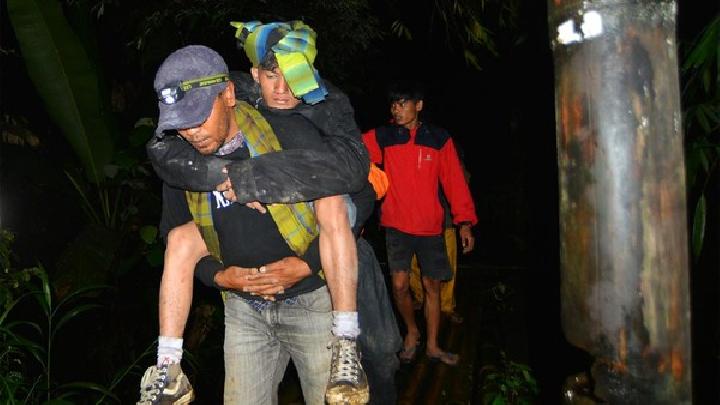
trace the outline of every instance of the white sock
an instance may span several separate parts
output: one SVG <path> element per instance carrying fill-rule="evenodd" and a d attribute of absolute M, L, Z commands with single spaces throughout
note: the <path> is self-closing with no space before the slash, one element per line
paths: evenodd
<path fill-rule="evenodd" d="M 358 323 L 358 312 L 350 312 L 332 311 L 333 322 L 332 333 L 336 336 L 341 336 L 355 338 L 361 333 Z"/>
<path fill-rule="evenodd" d="M 157 366 L 167 363 L 167 364 L 180 363 L 183 351 L 183 339 L 181 338 L 164 336 L 158 336 Z"/>

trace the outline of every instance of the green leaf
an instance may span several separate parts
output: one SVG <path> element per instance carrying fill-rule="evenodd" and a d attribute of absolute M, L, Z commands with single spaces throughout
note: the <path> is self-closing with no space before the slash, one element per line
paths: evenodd
<path fill-rule="evenodd" d="M 82 287 L 66 295 L 57 305 L 53 312 L 53 317 L 61 307 L 65 305 L 78 298 L 85 296 L 92 296 L 94 291 L 105 289 L 109 289 L 111 286 L 103 285 L 93 285 L 89 286 Z"/>
<path fill-rule="evenodd" d="M 703 105 L 699 105 L 697 109 L 696 118 L 702 129 L 705 133 L 711 133 L 711 125 L 707 115 L 708 108 Z"/>
<path fill-rule="evenodd" d="M 720 37 L 720 16 L 718 16 L 709 24 L 696 42 L 691 50 L 682 66 L 683 70 L 686 70 L 699 67 L 708 61 L 709 61 L 713 53 L 718 54 L 718 45 Z"/>
<path fill-rule="evenodd" d="M 507 403 L 503 397 L 499 395 L 497 395 L 493 398 L 492 405 L 504 405 Z"/>
<path fill-rule="evenodd" d="M 410 29 L 405 26 L 401 21 L 397 20 L 391 24 L 391 31 L 397 35 L 399 37 L 403 38 L 407 40 L 412 40 L 412 35 Z"/>
<path fill-rule="evenodd" d="M 144 352 L 137 356 L 133 362 L 123 369 L 120 370 L 114 375 L 108 388 L 111 390 L 115 388 L 132 370 L 136 368 L 140 361 L 144 361 L 150 356 L 155 355 L 155 349 L 157 345 L 157 338 L 147 346 Z M 103 397 L 97 403 L 102 403 Z"/>
<path fill-rule="evenodd" d="M 55 326 L 53 331 L 51 331 L 51 340 L 53 339 L 55 334 L 61 329 L 64 324 L 81 314 L 97 308 L 101 308 L 101 305 L 95 304 L 85 304 L 87 305 L 78 306 L 73 308 L 60 319 Z"/>
<path fill-rule="evenodd" d="M 153 136 L 155 127 L 154 123 L 151 119 L 148 126 L 142 119 L 136 123 L 135 127 L 131 133 L 129 139 L 131 146 L 137 147 L 145 144 Z"/>
<path fill-rule="evenodd" d="M 692 244 L 693 256 L 696 261 L 699 257 L 703 247 L 706 219 L 706 205 L 705 194 L 701 195 L 695 208 L 692 231 Z"/>
<path fill-rule="evenodd" d="M 57 391 L 69 391 L 68 393 L 61 396 L 62 397 L 66 397 L 70 395 L 78 395 L 80 389 L 80 392 L 85 391 L 94 391 L 98 393 L 103 394 L 104 397 L 108 397 L 112 398 L 115 402 L 120 403 L 120 399 L 114 394 L 105 387 L 101 385 L 95 383 L 89 382 L 75 382 L 71 383 L 65 384 L 57 388 Z M 87 393 L 83 393 L 85 394 L 81 394 L 82 397 L 87 397 Z"/>
<path fill-rule="evenodd" d="M 117 175 L 119 171 L 119 166 L 117 165 L 109 164 L 104 166 L 103 171 L 104 176 L 111 179 L 114 179 Z"/>
<path fill-rule="evenodd" d="M 18 348 L 22 348 L 34 358 L 43 369 L 46 368 L 46 353 L 45 348 L 37 343 L 23 337 L 5 328 L 0 328 L 0 335 L 7 340 L 8 344 L 12 344 Z"/>
<path fill-rule="evenodd" d="M 712 81 L 711 70 L 707 69 L 703 71 L 702 76 L 703 88 L 707 94 L 708 93 L 709 93 L 711 89 L 711 85 Z"/>
<path fill-rule="evenodd" d="M 102 222 L 94 204 L 90 202 L 87 195 L 76 179 L 70 173 L 66 171 L 66 175 L 71 182 L 83 201 L 82 208 L 90 220 L 97 224 L 101 224 Z"/>
<path fill-rule="evenodd" d="M 39 278 L 41 281 L 41 290 L 33 292 L 33 295 L 41 306 L 46 316 L 50 316 L 52 305 L 52 294 L 49 281 L 47 274 L 42 266 L 40 266 L 32 271 L 32 274 Z"/>
<path fill-rule="evenodd" d="M 720 100 L 717 100 L 714 104 L 716 105 L 714 106 L 707 106 L 705 111 L 707 116 L 709 117 L 709 119 L 713 121 L 715 126 L 717 126 L 720 122 Z"/>
<path fill-rule="evenodd" d="M 478 70 L 482 70 L 482 69 L 476 56 L 473 52 L 465 48 L 464 52 L 464 56 L 466 63 L 467 63 L 473 67 Z"/>
<path fill-rule="evenodd" d="M 147 225 L 141 227 L 139 231 L 141 239 L 148 245 L 152 244 L 156 240 L 158 232 L 158 228 L 155 226 Z"/>
<path fill-rule="evenodd" d="M 8 15 L 16 35 L 29 75 L 45 104 L 48 113 L 62 131 L 82 163 L 90 179 L 95 182 L 102 181 L 102 168 L 109 162 L 112 155 L 113 145 L 109 130 L 101 109 L 102 105 L 96 68 L 88 57 L 79 40 L 70 27 L 57 0 L 7 0 Z"/>
<path fill-rule="evenodd" d="M 127 151 L 120 151 L 114 156 L 114 161 L 118 167 L 126 170 L 134 168 L 140 164 L 139 160 L 134 156 L 130 155 Z"/>
<path fill-rule="evenodd" d="M 7 316 L 16 305 L 22 300 L 33 293 L 29 292 L 25 293 L 13 301 L 8 304 L 4 309 L 2 313 L 0 313 L 0 325 L 4 325 L 3 324 Z"/>
<path fill-rule="evenodd" d="M 160 244 L 154 244 L 146 255 L 146 259 L 152 267 L 159 267 L 163 263 L 164 255 L 164 247 Z"/>

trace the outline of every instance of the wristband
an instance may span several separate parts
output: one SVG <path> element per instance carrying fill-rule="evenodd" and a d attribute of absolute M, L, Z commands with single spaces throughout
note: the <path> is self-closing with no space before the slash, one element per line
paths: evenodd
<path fill-rule="evenodd" d="M 224 269 L 224 264 L 210 254 L 200 259 L 196 265 L 194 272 L 194 276 L 205 285 L 209 287 L 214 287 L 219 289 L 223 289 L 215 281 L 215 275 Z"/>

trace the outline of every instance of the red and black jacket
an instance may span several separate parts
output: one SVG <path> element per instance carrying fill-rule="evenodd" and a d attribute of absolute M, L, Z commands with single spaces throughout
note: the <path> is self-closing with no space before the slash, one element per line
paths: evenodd
<path fill-rule="evenodd" d="M 444 214 L 438 195 L 438 189 L 440 185 L 449 202 L 454 223 L 469 222 L 474 225 L 477 221 L 474 204 L 452 139 L 445 129 L 422 123 L 418 128 L 409 130 L 401 126 L 385 126 L 363 133 L 363 140 L 369 152 L 371 161 L 378 165 L 382 165 L 388 177 L 389 187 L 381 208 L 381 226 L 391 227 L 406 233 L 422 236 L 442 234 Z"/>

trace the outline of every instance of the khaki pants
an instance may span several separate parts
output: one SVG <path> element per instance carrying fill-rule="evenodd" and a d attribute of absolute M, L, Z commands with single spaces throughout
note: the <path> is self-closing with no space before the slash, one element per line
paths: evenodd
<path fill-rule="evenodd" d="M 442 283 L 441 290 L 441 311 L 447 313 L 453 312 L 455 307 L 454 286 L 457 269 L 457 244 L 456 229 L 454 227 L 445 229 L 444 233 L 446 248 L 448 259 L 452 273 L 452 279 Z M 424 294 L 417 258 L 413 257 L 411 264 L 411 268 L 409 278 L 409 283 L 414 297 L 417 302 L 422 303 L 424 299 Z"/>

